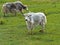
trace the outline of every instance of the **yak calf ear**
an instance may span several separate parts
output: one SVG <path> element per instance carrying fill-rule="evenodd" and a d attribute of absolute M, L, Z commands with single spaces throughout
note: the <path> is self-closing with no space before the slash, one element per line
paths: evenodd
<path fill-rule="evenodd" d="M 25 16 L 25 14 L 22 15 Z"/>
<path fill-rule="evenodd" d="M 23 16 L 26 16 L 26 14 L 23 14 Z"/>

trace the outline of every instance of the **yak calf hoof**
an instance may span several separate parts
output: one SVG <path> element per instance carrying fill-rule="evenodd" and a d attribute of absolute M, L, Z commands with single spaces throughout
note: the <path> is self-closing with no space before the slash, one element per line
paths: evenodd
<path fill-rule="evenodd" d="M 38 31 L 44 33 L 44 31 L 42 30 Z"/>

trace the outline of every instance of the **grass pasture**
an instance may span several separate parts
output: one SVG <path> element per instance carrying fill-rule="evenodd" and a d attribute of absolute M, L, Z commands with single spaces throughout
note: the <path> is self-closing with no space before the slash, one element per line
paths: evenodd
<path fill-rule="evenodd" d="M 12 14 L 10 15 L 7 16 L 9 17 L 3 17 L 3 15 L 1 11 L 0 14 L 0 20 L 3 20 L 4 24 L 1 25 L 0 23 L 0 45 L 60 45 L 60 1 L 58 0 L 48 0 L 50 1 L 46 0 L 21 0 L 24 4 L 28 5 L 29 10 L 33 12 L 42 12 L 46 13 L 47 19 L 47 23 L 45 33 L 41 33 L 39 32 L 40 28 L 39 30 L 40 27 L 39 26 L 35 29 L 33 31 L 34 34 L 33 35 L 29 35 L 27 34 L 27 30 L 24 18 L 19 12 L 17 15 L 18 16 L 12 16 Z M 0 0 L 0 11 L 2 7 L 2 3 L 3 4 L 6 2 L 12 2 L 16 0 L 11 1 L 13 0 Z"/>

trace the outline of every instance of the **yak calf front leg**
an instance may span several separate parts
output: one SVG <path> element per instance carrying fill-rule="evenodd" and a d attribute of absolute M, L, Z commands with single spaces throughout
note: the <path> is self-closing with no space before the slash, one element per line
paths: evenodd
<path fill-rule="evenodd" d="M 32 34 L 33 26 L 33 24 L 29 23 L 27 23 L 28 33 Z M 31 31 L 31 32 L 30 33 L 30 31 Z"/>

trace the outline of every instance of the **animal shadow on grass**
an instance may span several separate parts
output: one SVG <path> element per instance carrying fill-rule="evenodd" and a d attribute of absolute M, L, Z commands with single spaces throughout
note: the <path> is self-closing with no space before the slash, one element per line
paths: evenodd
<path fill-rule="evenodd" d="M 10 14 L 5 14 L 7 15 L 3 15 L 3 17 L 14 17 L 18 15 Z"/>
<path fill-rule="evenodd" d="M 26 34 L 30 35 L 40 35 L 41 34 L 42 35 L 46 33 L 44 32 L 39 32 L 41 31 L 37 32 L 33 32 L 32 33 L 30 32 Z"/>
<path fill-rule="evenodd" d="M 43 32 L 45 33 L 37 32 L 33 32 L 32 36 L 31 34 L 28 35 L 30 40 L 36 40 L 46 42 L 53 42 L 55 40 L 48 38 L 44 38 L 45 34 L 46 35 L 51 33 Z"/>
<path fill-rule="evenodd" d="M 60 35 L 60 34 L 53 33 L 51 32 L 52 33 L 45 32 L 45 34 L 49 34 L 56 35 Z"/>
<path fill-rule="evenodd" d="M 13 15 L 5 15 L 7 16 L 2 16 L 5 17 L 16 17 Z"/>

